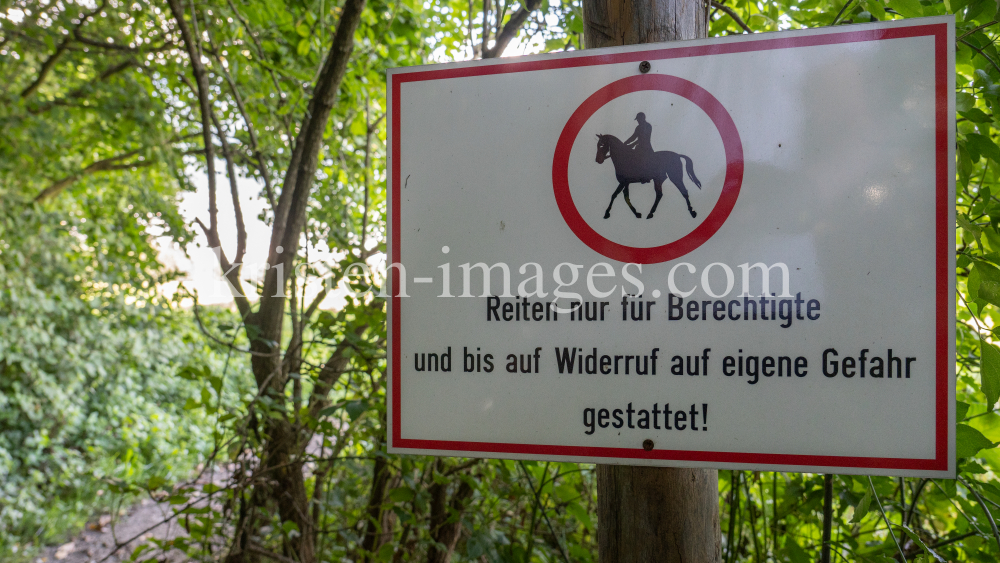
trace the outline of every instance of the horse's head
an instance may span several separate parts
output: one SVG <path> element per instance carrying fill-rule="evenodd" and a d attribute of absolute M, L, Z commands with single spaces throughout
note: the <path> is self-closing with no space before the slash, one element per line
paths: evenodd
<path fill-rule="evenodd" d="M 603 163 L 606 159 L 610 157 L 611 144 L 608 135 L 597 134 L 598 141 L 597 146 L 596 162 L 599 164 Z"/>

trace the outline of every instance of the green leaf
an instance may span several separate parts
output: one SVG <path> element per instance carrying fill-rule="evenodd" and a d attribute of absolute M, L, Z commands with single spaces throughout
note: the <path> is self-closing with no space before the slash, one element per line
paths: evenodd
<path fill-rule="evenodd" d="M 978 239 L 981 233 L 981 229 L 976 225 L 965 215 L 959 214 L 957 217 L 957 221 L 960 227 L 964 230 L 970 233 L 977 239 Z"/>
<path fill-rule="evenodd" d="M 200 375 L 198 371 L 194 368 L 190 366 L 185 366 L 178 371 L 177 374 L 180 377 L 187 380 L 196 380 Z"/>
<path fill-rule="evenodd" d="M 579 503 L 573 502 L 566 505 L 566 512 L 571 515 L 586 528 L 591 531 L 595 530 L 592 517 L 587 509 Z"/>
<path fill-rule="evenodd" d="M 231 461 L 235 461 L 238 457 L 240 453 L 241 449 L 239 441 L 235 441 L 230 443 L 228 447 L 228 454 Z"/>
<path fill-rule="evenodd" d="M 976 266 L 970 269 L 970 271 L 967 280 L 967 285 L 969 296 L 973 299 L 978 298 L 979 290 L 981 282 L 981 275 L 979 270 Z"/>
<path fill-rule="evenodd" d="M 571 484 L 563 483 L 552 489 L 555 496 L 564 502 L 568 502 L 579 496 L 578 492 Z"/>
<path fill-rule="evenodd" d="M 400 523 L 404 525 L 414 519 L 412 515 L 408 511 L 404 510 L 397 506 L 391 508 L 398 518 Z"/>
<path fill-rule="evenodd" d="M 973 133 L 966 134 L 967 143 L 972 146 L 976 152 L 996 162 L 1000 163 L 1000 149 L 989 136 Z"/>
<path fill-rule="evenodd" d="M 970 94 L 962 92 L 956 94 L 956 109 L 960 112 L 970 111 L 975 105 L 975 98 Z"/>
<path fill-rule="evenodd" d="M 969 404 L 961 401 L 956 401 L 956 422 L 959 422 L 965 419 L 970 406 Z"/>
<path fill-rule="evenodd" d="M 310 34 L 310 29 L 307 24 L 303 22 L 296 26 L 296 32 L 302 37 L 308 37 Z"/>
<path fill-rule="evenodd" d="M 958 424 L 956 428 L 956 457 L 961 458 L 971 457 L 983 449 L 990 449 L 996 446 L 979 431 L 965 424 Z"/>
<path fill-rule="evenodd" d="M 884 16 L 884 4 L 879 0 L 862 0 L 861 4 L 865 9 L 868 12 L 877 19 L 882 19 Z"/>
<path fill-rule="evenodd" d="M 991 252 L 1000 252 L 1000 235 L 992 226 L 988 226 L 981 230 L 986 236 L 987 241 L 990 248 Z"/>
<path fill-rule="evenodd" d="M 1000 269 L 993 265 L 981 259 L 974 259 L 977 267 L 980 271 L 982 280 L 987 281 L 1000 282 Z"/>
<path fill-rule="evenodd" d="M 308 38 L 305 38 L 298 42 L 297 49 L 297 54 L 300 56 L 304 56 L 308 54 L 310 50 L 310 42 Z"/>
<path fill-rule="evenodd" d="M 904 532 L 918 545 L 937 562 L 942 563 L 947 563 L 947 561 L 925 544 L 916 533 L 907 527 L 903 527 Z"/>
<path fill-rule="evenodd" d="M 977 485 L 981 488 L 986 495 L 993 497 L 994 500 L 1000 501 L 1000 488 L 999 488 L 991 483 L 977 481 Z"/>
<path fill-rule="evenodd" d="M 976 297 L 983 299 L 992 304 L 1000 307 L 1000 282 L 989 280 L 982 280 L 979 285 L 979 290 Z"/>
<path fill-rule="evenodd" d="M 978 108 L 973 107 L 969 109 L 960 112 L 963 117 L 975 123 L 992 123 L 991 117 Z"/>
<path fill-rule="evenodd" d="M 154 547 L 151 543 L 143 542 L 134 549 L 131 555 L 131 559 L 134 561 L 146 551 L 152 549 Z"/>
<path fill-rule="evenodd" d="M 367 402 L 363 400 L 357 400 L 355 401 L 348 401 L 344 407 L 350 418 L 351 422 L 353 422 L 367 410 L 368 410 L 369 406 Z"/>
<path fill-rule="evenodd" d="M 351 134 L 358 136 L 364 135 L 366 132 L 366 124 L 363 118 L 359 117 L 354 120 L 350 126 L 350 130 Z"/>
<path fill-rule="evenodd" d="M 407 502 L 413 499 L 415 495 L 413 489 L 406 487 L 400 487 L 390 490 L 389 498 L 395 502 Z"/>
<path fill-rule="evenodd" d="M 923 8 L 918 0 L 890 0 L 889 7 L 905 17 L 921 17 L 923 14 Z"/>
<path fill-rule="evenodd" d="M 973 475 L 984 474 L 988 471 L 978 463 L 974 461 L 968 459 L 963 463 L 962 463 L 958 469 L 958 473 L 969 475 Z"/>
<path fill-rule="evenodd" d="M 790 561 L 793 563 L 813 563 L 812 559 L 806 551 L 804 551 L 792 537 L 787 537 L 785 547 L 785 553 Z"/>
<path fill-rule="evenodd" d="M 975 277 L 970 275 L 970 296 L 974 299 L 983 299 L 990 303 L 1000 307 L 1000 269 L 982 260 L 975 259 L 975 270 L 977 273 Z M 975 289 L 975 294 L 971 291 Z"/>
<path fill-rule="evenodd" d="M 483 530 L 477 530 L 471 534 L 466 543 L 467 557 L 470 559 L 476 559 L 488 553 L 489 549 L 492 544 L 492 539 L 487 531 Z"/>
<path fill-rule="evenodd" d="M 318 415 L 320 418 L 332 415 L 342 407 L 342 405 L 335 405 L 328 407 L 321 410 Z"/>
<path fill-rule="evenodd" d="M 946 496 L 950 498 L 954 498 L 957 492 L 957 487 L 956 480 L 950 479 L 941 479 L 943 480 L 936 481 L 941 487 Z"/>
<path fill-rule="evenodd" d="M 979 154 L 972 155 L 967 144 L 963 141 L 959 141 L 957 149 L 959 181 L 961 186 L 967 186 L 971 175 L 974 170 L 974 163 L 973 156 L 975 156 L 975 161 L 979 161 Z M 283 110 L 288 106 L 282 106 L 279 110 Z"/>
<path fill-rule="evenodd" d="M 981 356 L 980 373 L 981 379 L 981 387 L 982 391 L 986 397 L 988 409 L 992 409 L 1000 397 L 1000 350 L 994 345 L 982 339 L 980 340 Z"/>
<path fill-rule="evenodd" d="M 973 21 L 977 21 L 983 17 L 989 18 L 996 13 L 996 2 L 993 0 L 972 0 L 969 5 L 965 15 L 964 21 L 968 22 Z"/>
<path fill-rule="evenodd" d="M 858 523 L 866 516 L 869 510 L 871 501 L 872 499 L 870 489 L 866 489 L 865 494 L 855 507 L 854 515 L 852 516 L 851 523 Z"/>

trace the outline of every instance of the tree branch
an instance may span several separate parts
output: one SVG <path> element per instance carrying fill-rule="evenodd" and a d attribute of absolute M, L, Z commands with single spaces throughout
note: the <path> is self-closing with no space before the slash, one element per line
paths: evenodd
<path fill-rule="evenodd" d="M 200 48 L 192 34 L 184 18 L 184 11 L 178 0 L 167 0 L 169 6 L 183 38 L 195 78 L 197 87 L 196 91 L 199 102 L 208 179 L 209 195 L 209 227 L 206 233 L 210 247 L 221 247 L 218 232 L 218 214 L 216 196 L 216 178 L 214 158 L 214 148 L 212 138 L 212 114 L 207 75 L 202 62 Z M 224 269 L 229 269 L 224 264 Z"/>
<path fill-rule="evenodd" d="M 1000 532 L 990 511 L 983 499 L 979 494 L 966 480 L 959 476 L 958 479 L 975 497 L 986 516 L 991 527 L 993 534 L 999 548 L 1000 546 Z"/>
<path fill-rule="evenodd" d="M 309 402 L 309 413 L 312 418 L 318 418 L 320 411 L 329 405 L 328 395 L 333 386 L 346 371 L 350 358 L 347 353 L 354 346 L 349 342 L 349 338 L 346 334 L 324 364 L 317 377 Z M 360 337 L 369 326 L 365 324 L 361 324 L 352 330 L 354 337 Z"/>
<path fill-rule="evenodd" d="M 220 58 L 217 51 L 213 49 L 213 55 L 218 63 L 224 77 L 231 90 L 238 109 L 241 115 L 248 132 L 250 146 L 256 161 L 256 166 L 261 175 L 265 185 L 265 189 L 272 211 L 276 208 L 276 204 L 273 187 L 271 181 L 269 171 L 261 153 L 253 123 L 248 114 L 245 107 L 244 102 L 235 82 L 225 66 L 221 62 Z"/>
<path fill-rule="evenodd" d="M 982 50 L 974 45 L 963 39 L 959 39 L 958 41 L 966 45 L 975 51 L 980 55 L 986 59 L 992 66 L 1000 72 L 1000 65 L 990 57 Z"/>
<path fill-rule="evenodd" d="M 335 34 L 298 133 L 275 213 L 269 249 L 268 262 L 271 266 L 265 277 L 257 322 L 261 338 L 255 340 L 254 344 L 260 352 L 272 342 L 280 342 L 285 309 L 283 272 L 290 272 L 297 252 L 318 164 L 318 153 L 324 145 L 324 134 L 354 46 L 354 34 L 359 24 L 366 0 L 345 0 Z M 253 358 L 253 370 L 257 377 L 279 370 L 280 364 L 269 358 Z M 283 386 L 285 382 L 275 380 L 272 385 Z"/>
<path fill-rule="evenodd" d="M 724 12 L 732 18 L 740 27 L 746 31 L 746 33 L 753 34 L 754 32 L 733 9 L 720 2 L 715 0 L 711 0 L 711 6 Z"/>
<path fill-rule="evenodd" d="M 234 260 L 234 264 L 241 265 L 245 254 L 247 237 L 246 229 L 239 199 L 239 192 L 237 183 L 236 172 L 226 134 L 213 112 L 212 120 L 219 136 L 223 155 L 225 159 L 227 168 L 227 174 L 230 185 L 232 202 L 237 230 L 237 248 Z M 238 266 L 236 270 L 238 272 L 241 268 Z"/>
<path fill-rule="evenodd" d="M 360 242 L 360 254 L 364 253 L 367 240 L 367 234 L 368 218 L 370 202 L 370 177 L 372 136 L 376 128 L 370 119 L 370 100 L 366 97 L 365 113 L 366 129 L 366 135 L 364 155 L 363 187 L 364 189 L 364 202 Z"/>
<path fill-rule="evenodd" d="M 848 7 L 852 4 L 854 0 L 848 0 L 837 14 L 834 19 L 830 25 L 832 26 L 837 24 L 840 20 L 841 16 L 844 14 Z"/>
<path fill-rule="evenodd" d="M 237 263 L 235 266 L 229 262 L 221 246 L 215 246 L 211 248 L 218 251 L 217 256 L 218 261 L 225 277 L 231 285 L 230 291 L 245 324 L 252 311 L 249 301 L 245 294 L 239 274 L 241 270 L 241 264 Z M 209 237 L 209 227 L 204 224 L 200 219 L 195 218 L 195 222 L 200 226 L 208 239 Z M 260 351 L 251 351 L 250 354 L 267 355 L 276 355 L 273 351 L 262 354 Z"/>
<path fill-rule="evenodd" d="M 173 42 L 167 41 L 155 47 L 143 48 L 138 48 L 120 45 L 115 43 L 102 42 L 96 39 L 90 38 L 77 31 L 73 35 L 74 40 L 79 43 L 98 48 L 131 53 L 145 53 L 158 52 L 168 50 L 176 46 Z"/>
<path fill-rule="evenodd" d="M 257 50 L 256 55 L 261 62 L 261 66 L 266 69 L 274 85 L 275 89 L 278 93 L 278 99 L 276 110 L 280 110 L 286 102 L 286 97 L 277 78 L 276 74 L 271 65 L 266 63 L 267 59 L 262 45 L 256 34 L 231 0 L 227 0 L 227 4 L 243 27 L 248 37 L 250 37 Z M 293 137 L 287 121 L 278 120 L 283 126 L 289 139 Z M 272 210 L 277 209 L 272 201 Z M 288 116 L 293 115 L 289 111 Z"/>
<path fill-rule="evenodd" d="M 353 48 L 353 37 L 365 4 L 365 0 L 348 0 L 343 7 L 340 21 L 321 73 L 314 87 L 314 93 L 297 137 L 291 163 L 283 185 L 276 212 L 272 240 L 272 249 L 280 245 L 286 249 L 297 249 L 299 236 L 309 195 L 317 166 L 318 153 L 322 146 L 326 125 L 334 104 L 337 91 L 342 80 Z"/>
<path fill-rule="evenodd" d="M 495 43 L 492 48 L 487 48 L 485 39 L 482 47 L 483 59 L 494 58 L 500 57 L 508 45 L 516 36 L 521 27 L 527 19 L 530 14 L 540 6 L 542 0 L 527 0 L 510 18 L 501 31 L 497 34 Z"/>
<path fill-rule="evenodd" d="M 483 8 L 482 33 L 482 42 L 480 52 L 484 54 L 491 35 L 491 29 L 489 25 L 489 17 L 491 4 L 490 0 L 482 0 Z"/>
<path fill-rule="evenodd" d="M 37 76 L 33 82 L 23 89 L 19 96 L 22 98 L 26 98 L 30 96 L 38 89 L 63 53 L 67 50 L 75 35 L 84 24 L 93 16 L 103 10 L 106 4 L 106 0 L 102 0 L 93 10 L 83 15 L 73 29 L 73 33 L 66 35 L 52 54 L 45 60 L 40 68 Z"/>
<path fill-rule="evenodd" d="M 71 40 L 68 36 L 57 46 L 55 51 L 44 61 L 35 80 L 19 93 L 21 98 L 27 98 L 35 92 L 45 79 L 59 58 L 66 50 Z"/>
<path fill-rule="evenodd" d="M 251 542 L 247 547 L 247 551 L 254 553 L 281 563 L 298 563 L 297 561 L 291 558 L 271 552 L 255 543 Z"/>
<path fill-rule="evenodd" d="M 137 66 L 139 62 L 132 58 L 130 58 L 122 62 L 105 70 L 95 79 L 77 88 L 59 99 L 53 100 L 32 108 L 28 109 L 29 113 L 36 115 L 47 111 L 56 106 L 62 106 L 69 105 L 70 100 L 78 99 L 84 97 L 94 85 L 104 81 L 114 75 L 124 71 L 133 66 Z"/>
<path fill-rule="evenodd" d="M 78 172 L 63 178 L 53 183 L 38 194 L 34 199 L 35 202 L 43 202 L 56 196 L 67 188 L 80 178 L 99 172 L 105 171 L 129 169 L 135 167 L 142 167 L 149 166 L 154 163 L 151 161 L 137 161 L 126 164 L 116 164 L 120 161 L 134 156 L 140 152 L 140 148 L 119 155 L 94 162 Z"/>
<path fill-rule="evenodd" d="M 998 22 L 997 20 L 993 20 L 989 22 L 981 25 L 965 33 L 957 38 L 957 40 L 961 40 L 970 35 L 987 27 L 997 24 Z"/>
<path fill-rule="evenodd" d="M 183 16 L 183 9 L 177 0 L 167 0 L 180 29 L 186 46 L 196 80 L 196 87 L 191 85 L 186 76 L 181 76 L 182 81 L 195 93 L 199 101 L 209 189 L 209 223 L 207 227 L 198 219 L 210 247 L 218 250 L 217 256 L 224 275 L 231 285 L 231 292 L 242 319 L 246 321 L 253 311 L 243 289 L 240 275 L 246 242 L 246 237 L 232 157 L 226 138 L 212 110 L 209 92 L 207 73 L 201 59 L 200 41 L 196 41 L 192 35 Z M 216 182 L 214 146 L 212 139 L 212 126 L 218 129 L 223 154 L 227 164 L 227 174 L 229 178 L 237 228 L 237 250 L 234 263 L 229 261 L 222 247 L 218 231 L 217 187 Z"/>

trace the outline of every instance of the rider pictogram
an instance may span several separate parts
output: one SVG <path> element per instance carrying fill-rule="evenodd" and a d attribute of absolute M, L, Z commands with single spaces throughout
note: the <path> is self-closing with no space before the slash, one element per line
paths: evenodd
<path fill-rule="evenodd" d="M 653 182 L 656 198 L 646 218 L 651 219 L 662 197 L 662 184 L 668 177 L 677 188 L 684 198 L 692 218 L 698 216 L 691 205 L 688 192 L 683 181 L 684 168 L 686 163 L 688 177 L 701 189 L 701 184 L 695 175 L 692 161 L 688 156 L 668 151 L 654 151 L 651 143 L 652 125 L 646 121 L 645 113 L 639 112 L 635 118 L 638 123 L 632 136 L 623 142 L 615 136 L 598 134 L 598 142 L 596 162 L 600 164 L 610 157 L 615 167 L 616 177 L 619 184 L 610 201 L 603 218 L 609 219 L 612 206 L 619 193 L 623 193 L 626 203 L 638 219 L 641 215 L 630 202 L 629 184 Z"/>
<path fill-rule="evenodd" d="M 638 152 L 644 154 L 650 154 L 654 153 L 651 142 L 652 130 L 652 125 L 647 122 L 644 112 L 639 112 L 635 119 L 638 123 L 632 136 L 625 141 L 625 145 Z"/>

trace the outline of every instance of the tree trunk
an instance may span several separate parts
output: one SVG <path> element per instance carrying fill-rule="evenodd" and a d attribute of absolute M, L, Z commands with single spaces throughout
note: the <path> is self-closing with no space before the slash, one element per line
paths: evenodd
<path fill-rule="evenodd" d="M 274 417 L 270 419 L 266 459 L 267 466 L 272 469 L 271 476 L 275 482 L 271 485 L 270 497 L 277 501 L 278 512 L 282 522 L 295 522 L 300 536 L 291 540 L 288 547 L 295 560 L 304 563 L 315 562 L 315 532 L 309 509 L 309 501 L 302 468 L 301 448 L 298 444 L 298 431 L 291 423 L 283 418 Z"/>
<path fill-rule="evenodd" d="M 377 455 L 374 466 L 371 489 L 366 517 L 365 532 L 361 548 L 361 558 L 363 562 L 375 561 L 378 550 L 386 543 L 392 539 L 396 516 L 392 510 L 385 510 L 385 503 L 387 492 L 396 486 L 399 480 L 383 455 Z"/>
<path fill-rule="evenodd" d="M 465 479 L 458 478 L 456 488 L 449 502 L 448 497 L 449 481 L 445 480 L 441 483 L 435 482 L 429 489 L 431 499 L 430 504 L 430 534 L 434 542 L 428 549 L 426 563 L 450 563 L 462 530 L 461 516 L 473 494 L 474 490 Z M 442 469 L 443 465 L 439 457 L 436 464 L 436 470 Z"/>
<path fill-rule="evenodd" d="M 603 563 L 624 563 L 654 561 L 665 563 L 714 563 L 721 560 L 721 537 L 718 506 L 718 473 L 714 470 L 598 465 L 598 528 L 599 560 Z"/>
<path fill-rule="evenodd" d="M 718 473 L 714 470 L 599 465 L 597 469 L 598 485 L 598 524 L 599 558 L 602 563 L 624 563 L 654 561 L 669 563 L 714 563 L 721 560 L 721 537 L 718 508 Z M 585 47 L 592 48 L 702 38 L 707 36 L 708 3 L 703 0 L 584 0 L 583 9 Z"/>
<path fill-rule="evenodd" d="M 703 38 L 707 36 L 708 5 L 700 0 L 584 0 L 583 8 L 584 26 L 584 39 L 586 48 L 594 48 L 689 39 Z"/>

